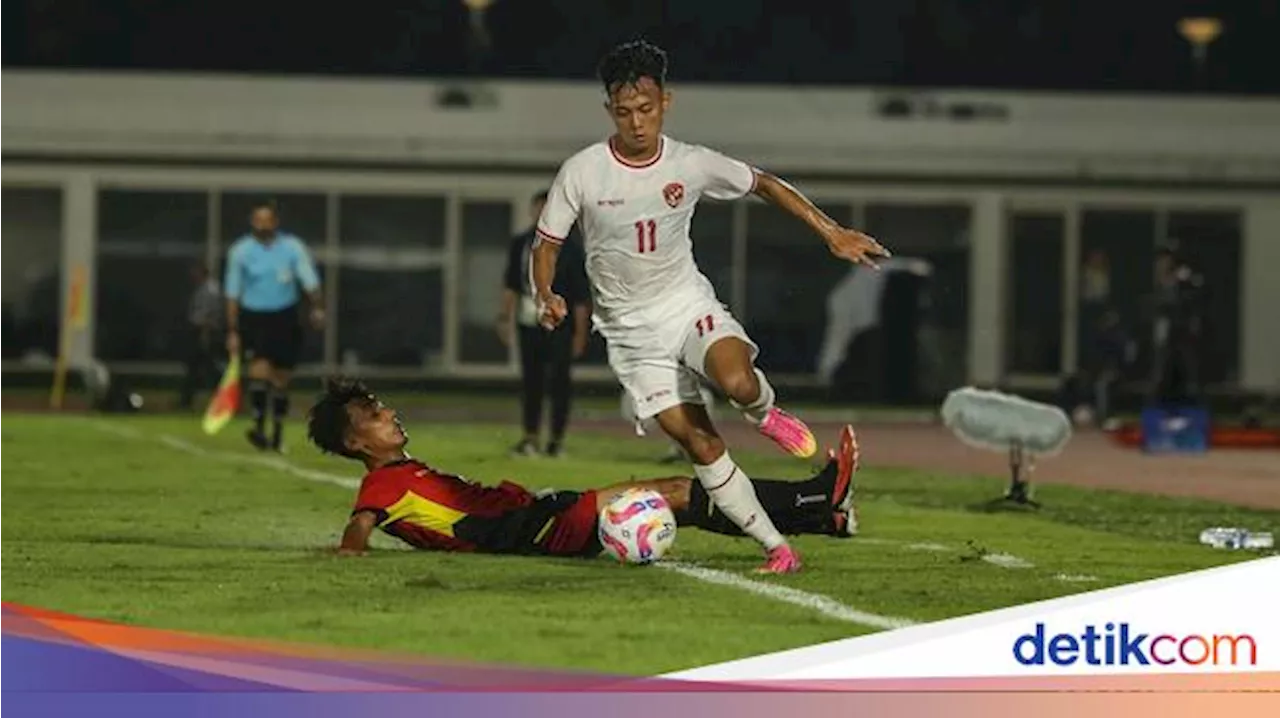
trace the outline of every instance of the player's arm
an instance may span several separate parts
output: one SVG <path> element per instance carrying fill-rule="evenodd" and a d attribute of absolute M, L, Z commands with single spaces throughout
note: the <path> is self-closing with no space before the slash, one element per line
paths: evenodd
<path fill-rule="evenodd" d="M 798 218 L 824 239 L 833 233 L 841 229 L 841 225 L 819 208 L 798 190 L 788 183 L 772 174 L 752 167 L 754 181 L 751 193 L 771 203 Z"/>
<path fill-rule="evenodd" d="M 865 263 L 875 266 L 874 257 L 889 257 L 890 253 L 873 238 L 859 231 L 844 227 L 822 211 L 798 190 L 777 176 L 752 167 L 754 182 L 752 193 L 773 204 L 799 219 L 811 228 L 826 243 L 834 255 L 855 263 Z"/>
<path fill-rule="evenodd" d="M 323 327 L 325 318 L 324 306 L 318 273 L 310 252 L 302 241 L 298 240 L 295 246 L 295 265 L 294 269 L 301 285 L 308 298 L 311 309 L 310 315 L 313 326 L 318 329 Z"/>
<path fill-rule="evenodd" d="M 553 329 L 567 316 L 568 308 L 564 299 L 553 293 L 552 288 L 558 259 L 561 247 L 580 214 L 581 208 L 580 194 L 570 162 L 566 162 L 559 171 L 549 191 L 547 201 L 537 223 L 535 241 L 530 263 L 531 286 L 539 306 L 540 322 L 544 328 Z"/>
<path fill-rule="evenodd" d="M 701 148 L 698 158 L 705 177 L 704 194 L 713 199 L 726 200 L 739 198 L 748 194 L 753 194 L 791 214 L 806 224 L 825 241 L 833 254 L 856 263 L 866 262 L 874 266 L 873 256 L 889 257 L 889 252 L 871 237 L 855 230 L 844 227 L 827 215 L 794 187 L 776 176 L 706 148 Z"/>
<path fill-rule="evenodd" d="M 531 282 L 539 308 L 540 322 L 545 329 L 554 329 L 567 315 L 567 307 L 563 298 L 553 293 L 551 289 L 561 244 L 544 238 L 540 235 L 535 243 L 530 262 Z"/>
<path fill-rule="evenodd" d="M 367 551 L 370 537 L 377 524 L 377 516 L 375 512 L 367 510 L 363 510 L 353 513 L 344 531 L 337 553 L 341 555 L 361 555 Z"/>

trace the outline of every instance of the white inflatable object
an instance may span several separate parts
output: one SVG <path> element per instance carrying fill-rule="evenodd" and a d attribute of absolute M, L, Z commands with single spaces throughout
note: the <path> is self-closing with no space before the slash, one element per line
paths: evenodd
<path fill-rule="evenodd" d="M 1038 456 L 1053 456 L 1064 448 L 1072 436 L 1072 424 L 1066 413 L 1058 407 L 995 391 L 965 387 L 949 393 L 941 409 L 943 422 L 959 440 L 973 447 L 1008 453 L 1011 476 L 1010 486 L 1002 500 L 1039 508 L 1032 496 L 1030 479 Z"/>
<path fill-rule="evenodd" d="M 950 391 L 941 409 L 942 421 L 960 440 L 972 446 L 1002 452 L 1015 450 L 1038 456 L 1054 456 L 1064 448 L 1072 436 L 1072 424 L 1066 413 L 1056 406 L 1028 400 L 1018 396 L 970 387 Z"/>

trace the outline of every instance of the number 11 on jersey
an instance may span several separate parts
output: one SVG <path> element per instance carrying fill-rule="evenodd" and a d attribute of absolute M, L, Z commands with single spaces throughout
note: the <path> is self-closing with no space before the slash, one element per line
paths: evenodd
<path fill-rule="evenodd" d="M 639 253 L 652 252 L 656 251 L 656 221 L 651 219 L 634 222 L 637 235 L 637 247 Z M 646 231 L 647 233 L 647 251 L 646 248 Z"/>

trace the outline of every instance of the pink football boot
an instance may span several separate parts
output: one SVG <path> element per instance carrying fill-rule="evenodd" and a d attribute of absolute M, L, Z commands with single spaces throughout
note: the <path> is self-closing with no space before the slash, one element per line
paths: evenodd
<path fill-rule="evenodd" d="M 786 543 L 769 551 L 766 563 L 755 572 L 761 574 L 781 574 L 796 573 L 801 570 L 802 564 L 799 555 Z"/>
<path fill-rule="evenodd" d="M 817 442 L 812 432 L 802 420 L 776 407 L 772 407 L 758 426 L 760 433 L 772 440 L 785 451 L 799 458 L 810 458 L 817 452 Z"/>

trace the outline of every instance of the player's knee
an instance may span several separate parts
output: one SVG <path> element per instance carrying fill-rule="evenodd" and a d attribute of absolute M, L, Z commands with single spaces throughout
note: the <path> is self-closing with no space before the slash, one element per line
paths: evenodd
<path fill-rule="evenodd" d="M 755 401 L 760 392 L 760 384 L 754 371 L 749 366 L 741 369 L 737 369 L 727 372 L 720 378 L 721 388 L 729 398 L 740 404 L 749 404 Z"/>

